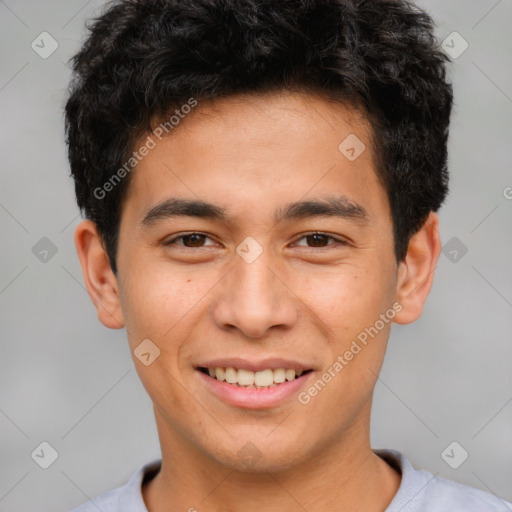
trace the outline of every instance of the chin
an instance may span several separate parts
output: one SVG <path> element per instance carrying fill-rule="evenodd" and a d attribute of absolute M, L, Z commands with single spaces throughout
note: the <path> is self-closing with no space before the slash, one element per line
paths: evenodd
<path fill-rule="evenodd" d="M 267 433 L 263 436 L 247 436 L 235 442 L 231 437 L 228 441 L 230 446 L 225 446 L 225 450 L 220 449 L 218 444 L 215 450 L 209 454 L 219 465 L 232 470 L 244 473 L 275 473 L 284 472 L 300 464 L 307 459 L 309 451 L 304 445 L 304 441 L 297 437 L 296 442 L 291 442 L 290 437 L 280 436 L 271 441 Z"/>

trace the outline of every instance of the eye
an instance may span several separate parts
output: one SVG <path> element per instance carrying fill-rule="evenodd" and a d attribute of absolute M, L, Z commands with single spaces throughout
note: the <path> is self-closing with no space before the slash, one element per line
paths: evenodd
<path fill-rule="evenodd" d="M 173 245 L 181 246 L 189 248 L 199 248 L 205 246 L 204 243 L 206 239 L 213 240 L 206 235 L 201 233 L 193 232 L 194 233 L 183 234 L 173 238 L 165 242 L 164 245 L 168 246 Z M 181 240 L 181 243 L 177 242 Z"/>
<path fill-rule="evenodd" d="M 312 248 L 321 248 L 331 246 L 347 245 L 345 241 L 333 237 L 324 233 L 316 232 L 313 233 L 307 234 L 301 237 L 299 240 L 306 240 L 306 244 L 295 243 L 296 245 L 303 246 L 305 245 Z M 333 243 L 328 243 L 329 239 L 335 242 Z M 307 244 L 312 244 L 310 245 L 306 245 Z"/>
<path fill-rule="evenodd" d="M 191 232 L 174 237 L 163 244 L 166 246 L 179 246 L 189 248 L 198 248 L 212 246 L 216 244 L 210 237 L 202 233 L 196 232 Z M 318 232 L 314 232 L 302 236 L 294 245 L 301 246 L 305 246 L 311 248 L 323 248 L 333 246 L 346 245 L 347 242 L 324 233 Z M 213 244 L 205 244 L 206 239 L 214 242 Z M 306 243 L 300 243 L 303 239 Z"/>

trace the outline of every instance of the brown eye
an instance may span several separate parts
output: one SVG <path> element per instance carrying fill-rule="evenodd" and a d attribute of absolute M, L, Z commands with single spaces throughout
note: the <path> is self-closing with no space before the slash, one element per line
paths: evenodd
<path fill-rule="evenodd" d="M 310 245 L 310 246 L 315 247 L 322 247 L 326 245 L 328 245 L 328 241 L 330 237 L 320 234 L 311 234 L 313 235 L 308 235 L 305 237 Z"/>
<path fill-rule="evenodd" d="M 174 238 L 165 243 L 165 245 L 177 245 L 186 247 L 191 248 L 196 248 L 205 246 L 204 242 L 207 239 L 209 239 L 209 237 L 203 234 L 199 233 L 191 233 L 189 234 L 181 235 Z M 181 243 L 177 241 L 181 239 Z"/>
<path fill-rule="evenodd" d="M 322 233 L 310 233 L 300 238 L 299 240 L 305 240 L 306 244 L 297 243 L 297 245 L 309 247 L 314 248 L 322 248 L 330 246 L 344 245 L 346 243 L 343 241 L 335 238 L 329 235 Z M 335 243 L 329 243 L 329 241 L 333 241 Z"/>
<path fill-rule="evenodd" d="M 188 247 L 199 247 L 203 245 L 204 243 L 204 239 L 207 238 L 203 235 L 197 234 L 190 234 L 192 235 L 187 235 L 182 237 L 184 243 L 182 244 Z"/>

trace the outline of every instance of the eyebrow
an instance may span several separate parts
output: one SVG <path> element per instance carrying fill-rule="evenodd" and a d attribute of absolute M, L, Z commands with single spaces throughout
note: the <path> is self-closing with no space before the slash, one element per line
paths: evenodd
<path fill-rule="evenodd" d="M 320 200 L 309 200 L 290 203 L 279 209 L 274 213 L 274 222 L 278 223 L 284 220 L 297 220 L 325 216 L 334 217 L 358 221 L 369 222 L 369 216 L 364 207 L 359 204 L 355 203 L 345 196 L 328 197 Z M 149 209 L 142 219 L 142 226 L 149 227 L 161 220 L 185 216 L 226 222 L 230 219 L 225 208 L 200 200 L 193 200 L 178 198 L 170 198 Z"/>

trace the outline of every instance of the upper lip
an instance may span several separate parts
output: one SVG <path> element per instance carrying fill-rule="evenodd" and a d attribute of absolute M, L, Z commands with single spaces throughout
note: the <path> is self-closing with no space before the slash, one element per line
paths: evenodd
<path fill-rule="evenodd" d="M 292 369 L 300 371 L 304 371 L 313 369 L 312 366 L 295 360 L 279 358 L 273 358 L 256 361 L 257 360 L 248 360 L 244 358 L 222 358 L 202 362 L 196 365 L 196 368 L 211 368 L 220 367 L 225 368 L 230 367 L 238 369 L 244 369 L 256 372 L 268 369 L 278 369 L 282 368 L 287 369 Z"/>

